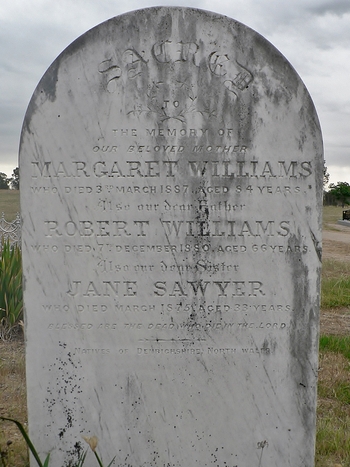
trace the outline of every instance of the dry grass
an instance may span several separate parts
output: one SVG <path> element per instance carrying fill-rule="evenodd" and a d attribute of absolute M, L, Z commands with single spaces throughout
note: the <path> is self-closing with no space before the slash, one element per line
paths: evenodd
<path fill-rule="evenodd" d="M 323 209 L 323 228 L 327 228 L 328 224 L 334 224 L 340 219 L 342 219 L 342 216 L 343 208 L 339 207 L 331 206 L 324 206 Z"/>
<path fill-rule="evenodd" d="M 3 211 L 5 215 L 5 219 L 9 222 L 13 221 L 16 217 L 17 212 L 20 212 L 19 190 L 0 190 L 0 216 Z"/>
<path fill-rule="evenodd" d="M 338 307 L 350 307 L 350 262 L 330 259 L 324 259 L 322 270 L 322 284 L 321 305 L 323 309 Z"/>
<path fill-rule="evenodd" d="M 340 353 L 329 352 L 320 351 L 320 364 L 318 394 L 317 429 L 316 456 L 316 467 L 332 467 L 336 464 L 346 467 L 350 467 L 350 360 Z"/>
<path fill-rule="evenodd" d="M 8 342 L 4 342 L 0 340 L 0 415 L 17 419 L 26 425 L 27 419 L 26 396 L 25 371 L 25 358 L 23 338 Z M 3 456 L 3 465 L 7 465 L 17 467 L 26 467 L 28 464 L 28 455 L 25 443 L 15 425 L 9 422 L 0 422 L 0 449 Z"/>
<path fill-rule="evenodd" d="M 342 218 L 342 208 L 328 206 L 323 209 L 324 237 L 323 243 L 324 255 L 322 277 L 321 330 L 319 376 L 318 395 L 316 458 L 316 467 L 350 467 L 350 280 L 350 229 L 339 226 L 335 223 Z"/>

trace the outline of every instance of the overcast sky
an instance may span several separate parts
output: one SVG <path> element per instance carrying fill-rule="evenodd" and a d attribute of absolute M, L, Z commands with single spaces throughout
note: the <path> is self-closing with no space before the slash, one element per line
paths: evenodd
<path fill-rule="evenodd" d="M 260 33 L 282 52 L 301 77 L 313 98 L 322 127 L 325 149 L 325 159 L 332 182 L 345 181 L 350 182 L 350 0 L 189 0 L 185 1 L 103 0 L 1 0 L 0 6 L 0 171 L 10 176 L 18 163 L 18 147 L 21 128 L 26 109 L 32 94 L 41 77 L 52 62 L 72 41 L 92 27 L 110 18 L 132 10 L 153 6 L 188 6 L 216 12 L 238 20 Z"/>

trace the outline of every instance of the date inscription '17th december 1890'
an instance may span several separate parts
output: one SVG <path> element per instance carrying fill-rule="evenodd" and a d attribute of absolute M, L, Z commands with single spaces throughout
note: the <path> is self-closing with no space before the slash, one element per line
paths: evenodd
<path fill-rule="evenodd" d="M 98 450 L 107 464 L 114 456 L 117 467 L 264 467 L 309 467 L 313 466 L 316 398 L 323 150 L 320 128 L 312 101 L 300 78 L 282 55 L 260 35 L 240 23 L 226 17 L 196 9 L 159 7 L 136 11 L 108 20 L 77 39 L 53 62 L 38 85 L 28 107 L 21 138 L 20 163 L 29 425 L 30 434 L 41 455 L 51 452 L 52 467 L 72 466 L 85 449 L 82 436 L 98 436 Z"/>

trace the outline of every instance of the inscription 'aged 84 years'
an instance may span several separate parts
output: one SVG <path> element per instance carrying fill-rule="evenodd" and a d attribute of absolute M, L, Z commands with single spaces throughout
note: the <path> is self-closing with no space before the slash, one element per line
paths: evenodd
<path fill-rule="evenodd" d="M 53 467 L 72 466 L 85 449 L 82 436 L 97 436 L 105 464 L 115 457 L 117 467 L 312 467 L 314 459 L 319 294 L 320 238 L 323 156 L 321 133 L 316 113 L 305 86 L 285 58 L 259 34 L 229 18 L 197 9 L 160 7 L 136 11 L 108 20 L 77 39 L 53 62 L 38 85 L 29 105 L 22 131 L 20 155 L 29 424 L 30 434 L 42 455 L 50 453 Z"/>

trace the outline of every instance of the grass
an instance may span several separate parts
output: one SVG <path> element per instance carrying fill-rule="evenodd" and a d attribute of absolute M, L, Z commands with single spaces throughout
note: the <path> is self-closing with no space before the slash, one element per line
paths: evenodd
<path fill-rule="evenodd" d="M 350 336 L 337 336 L 331 335 L 333 336 L 322 335 L 320 338 L 320 352 L 331 352 L 342 355 L 349 361 L 348 368 L 350 371 Z M 350 386 L 350 380 L 349 382 L 349 388 Z"/>
<path fill-rule="evenodd" d="M 316 467 L 328 467 L 338 465 L 345 467 L 350 467 L 350 337 L 340 338 L 336 336 L 321 336 L 320 345 L 320 367 L 318 389 L 317 427 L 316 448 Z"/>
<path fill-rule="evenodd" d="M 0 216 L 2 212 L 4 212 L 6 221 L 10 222 L 14 220 L 16 217 L 17 212 L 20 212 L 19 190 L 0 190 Z"/>
<path fill-rule="evenodd" d="M 348 307 L 350 306 L 350 262 L 344 262 L 332 260 L 323 260 L 322 277 L 321 304 L 321 308 Z"/>
<path fill-rule="evenodd" d="M 25 355 L 23 339 L 17 341 L 5 342 L 0 341 L 0 414 L 23 421 L 27 420 L 25 372 Z M 16 427 L 11 422 L 0 422 L 0 450 L 9 466 L 24 467 L 28 466 L 28 454 L 25 442 Z"/>
<path fill-rule="evenodd" d="M 321 335 L 320 340 L 319 369 L 318 396 L 316 448 L 316 467 L 332 467 L 337 466 L 350 467 L 350 336 Z M 347 313 L 350 307 L 350 262 L 325 259 L 323 263 L 322 273 L 321 312 L 325 309 L 336 312 L 340 308 L 346 308 L 343 313 Z M 342 216 L 342 207 L 325 206 L 323 210 L 323 227 L 327 229 L 332 228 L 329 224 L 335 224 Z M 342 253 L 344 257 L 348 256 L 348 252 L 344 249 Z"/>
<path fill-rule="evenodd" d="M 342 219 L 342 216 L 343 208 L 334 206 L 324 206 L 323 209 L 323 226 L 325 227 L 329 224 L 335 224 L 338 220 Z"/>

